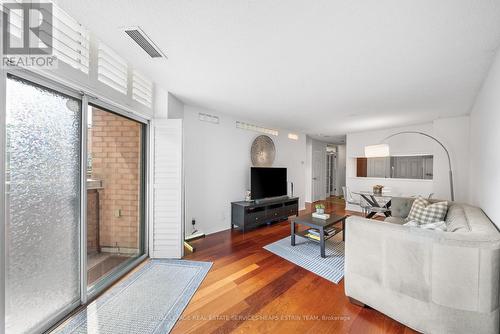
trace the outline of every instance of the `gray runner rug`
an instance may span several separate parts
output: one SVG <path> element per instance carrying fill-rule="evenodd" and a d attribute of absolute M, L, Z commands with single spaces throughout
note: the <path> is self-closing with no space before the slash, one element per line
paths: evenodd
<path fill-rule="evenodd" d="M 107 291 L 59 327 L 53 333 L 89 333 L 111 334 L 142 333 L 146 334 L 153 333 L 167 333 L 171 330 L 211 267 L 212 263 L 180 260 L 150 260 L 147 264 L 129 277 Z"/>

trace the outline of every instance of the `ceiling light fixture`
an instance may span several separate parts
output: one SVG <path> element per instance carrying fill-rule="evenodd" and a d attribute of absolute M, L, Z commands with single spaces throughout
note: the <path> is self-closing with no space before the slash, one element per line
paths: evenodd
<path fill-rule="evenodd" d="M 382 157 L 388 157 L 390 153 L 389 150 L 389 145 L 387 144 L 380 144 L 378 145 L 373 145 L 365 146 L 365 157 L 369 158 Z"/>

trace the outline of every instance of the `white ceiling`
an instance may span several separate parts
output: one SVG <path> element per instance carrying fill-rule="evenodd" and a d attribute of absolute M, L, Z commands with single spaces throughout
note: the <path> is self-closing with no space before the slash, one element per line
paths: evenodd
<path fill-rule="evenodd" d="M 101 39 L 148 75 L 158 84 L 166 88 L 186 103 L 266 124 L 317 135 L 337 136 L 350 132 L 431 121 L 435 118 L 468 113 L 500 41 L 500 0 L 380 0 L 376 1 L 302 0 L 152 0 L 148 1 L 116 0 L 58 0 L 60 6 L 95 33 Z M 119 29 L 125 26 L 140 26 L 169 57 L 166 61 L 152 60 Z"/>

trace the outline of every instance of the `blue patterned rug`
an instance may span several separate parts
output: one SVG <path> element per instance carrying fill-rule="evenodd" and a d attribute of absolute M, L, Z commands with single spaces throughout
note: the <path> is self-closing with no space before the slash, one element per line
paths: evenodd
<path fill-rule="evenodd" d="M 117 285 L 113 287 L 91 303 L 84 309 L 76 314 L 52 333 L 118 334 L 135 333 L 167 333 L 171 330 L 211 267 L 212 263 L 180 260 L 150 260 L 145 266 Z"/>
<path fill-rule="evenodd" d="M 341 233 L 338 234 L 325 242 L 325 252 L 326 258 L 320 257 L 320 245 L 314 242 L 300 236 L 296 236 L 296 245 L 291 247 L 290 236 L 269 244 L 263 248 L 287 260 L 312 272 L 336 284 L 344 277 L 344 243 L 341 239 Z"/>

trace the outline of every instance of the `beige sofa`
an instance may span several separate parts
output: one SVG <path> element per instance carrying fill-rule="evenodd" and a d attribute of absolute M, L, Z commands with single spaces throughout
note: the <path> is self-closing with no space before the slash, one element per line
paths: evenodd
<path fill-rule="evenodd" d="M 462 204 L 452 203 L 447 216 L 447 225 L 458 230 L 454 232 L 445 232 L 421 229 L 402 225 L 403 219 L 408 213 L 413 199 L 395 198 L 392 204 L 393 217 L 384 222 L 352 216 L 347 219 L 346 226 L 345 259 L 345 291 L 346 295 L 381 312 L 402 323 L 418 331 L 426 333 L 499 333 L 500 234 L 496 228 L 480 208 Z"/>

